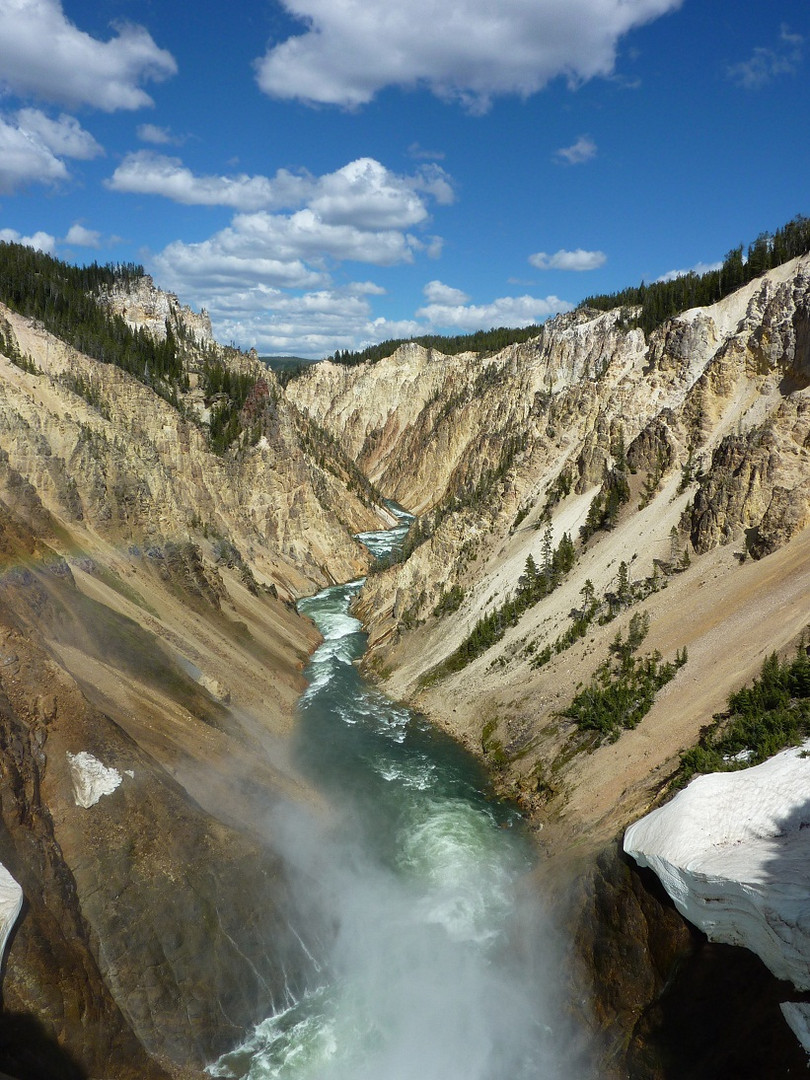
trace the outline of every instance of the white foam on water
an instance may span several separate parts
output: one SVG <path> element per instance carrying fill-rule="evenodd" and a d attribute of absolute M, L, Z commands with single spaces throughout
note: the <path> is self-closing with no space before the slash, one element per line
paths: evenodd
<path fill-rule="evenodd" d="M 359 620 L 343 612 L 328 612 L 319 616 L 319 628 L 323 637 L 329 642 L 340 639 L 358 632 L 363 628 Z"/>
<path fill-rule="evenodd" d="M 381 755 L 376 755 L 368 759 L 371 766 L 382 778 L 389 782 L 398 783 L 406 788 L 418 791 L 428 791 L 435 782 L 437 774 L 437 767 L 429 759 L 422 757 L 415 758 L 407 762 L 395 761 Z"/>
<path fill-rule="evenodd" d="M 327 989 L 322 987 L 305 994 L 300 1001 L 263 1020 L 237 1049 L 222 1056 L 206 1070 L 211 1076 L 231 1080 L 271 1080 L 288 1077 L 317 1077 L 321 1069 L 335 1058 L 338 1048 L 335 1030 L 334 1004 Z"/>
<path fill-rule="evenodd" d="M 493 820 L 485 813 L 460 800 L 445 800 L 420 804 L 404 827 L 398 864 L 407 875 L 420 879 L 426 891 L 418 904 L 426 922 L 440 924 L 453 939 L 483 943 L 499 936 L 502 919 L 509 909 L 509 887 L 514 874 L 496 841 Z M 415 820 L 420 813 L 423 820 Z"/>

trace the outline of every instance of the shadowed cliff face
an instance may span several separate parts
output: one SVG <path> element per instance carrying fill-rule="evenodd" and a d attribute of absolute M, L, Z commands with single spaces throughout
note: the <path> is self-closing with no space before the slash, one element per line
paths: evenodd
<path fill-rule="evenodd" d="M 652 871 L 638 871 L 614 844 L 582 869 L 575 888 L 565 894 L 569 921 L 573 928 L 576 978 L 591 1004 L 589 1018 L 601 1036 L 605 1074 L 636 1080 L 709 1080 L 729 1076 L 758 1080 L 762 1077 L 804 1077 L 810 1074 L 805 1052 L 783 1019 L 779 1004 L 796 996 L 795 988 L 774 978 L 757 958 L 745 949 L 712 943 L 680 917 Z"/>
<path fill-rule="evenodd" d="M 285 794 L 285 782 L 254 746 L 252 768 L 237 773 L 228 757 L 244 758 L 246 733 L 223 706 L 206 694 L 147 631 L 80 594 L 68 574 L 53 574 L 32 559 L 33 539 L 6 517 L 0 520 L 0 544 L 7 563 L 29 557 L 29 567 L 5 574 L 0 585 L 0 747 L 5 768 L 0 801 L 0 860 L 21 884 L 26 902 L 8 953 L 4 983 L 5 1009 L 38 1018 L 88 1075 L 164 1077 L 159 1061 L 198 1068 L 228 1047 L 276 1001 L 283 1000 L 307 962 L 300 937 L 291 929 L 284 867 L 253 827 L 272 797 Z M 112 705 L 138 708 L 160 694 L 185 716 L 186 734 L 176 734 L 170 748 L 148 741 L 134 724 L 131 733 L 92 705 L 43 637 L 47 630 L 52 641 L 71 640 L 71 650 L 117 671 L 125 697 Z M 70 757 L 85 753 L 119 776 L 119 786 L 88 807 L 79 806 Z M 209 814 L 188 793 L 205 780 L 208 785 Z M 229 802 L 216 787 L 229 784 L 238 790 Z M 194 750 L 208 736 L 208 760 Z"/>
<path fill-rule="evenodd" d="M 347 488 L 357 477 L 341 450 L 269 388 L 270 375 L 251 358 L 222 355 L 252 377 L 263 377 L 266 393 L 255 395 L 250 420 L 261 437 L 213 455 L 196 416 L 205 404 L 194 380 L 206 327 L 194 325 L 182 336 L 191 387 L 177 409 L 121 370 L 86 358 L 24 318 L 2 309 L 6 335 L 26 358 L 25 370 L 0 356 L 0 860 L 22 886 L 26 902 L 7 951 L 0 1022 L 0 1071 L 23 1077 L 193 1077 L 290 994 L 308 964 L 306 927 L 294 925 L 284 868 L 263 821 L 274 803 L 318 808 L 318 797 L 289 760 L 288 742 L 305 661 L 318 635 L 294 610 L 294 598 L 338 577 L 358 576 L 368 558 L 351 533 L 388 523 L 390 514 Z M 154 293 L 115 299 L 135 325 L 163 327 L 164 306 L 174 321 L 191 318 L 173 299 Z M 79 806 L 75 760 L 118 779 L 96 802 Z"/>
<path fill-rule="evenodd" d="M 4 1006 L 24 1017 L 47 1019 L 40 1037 L 27 1047 L 27 1056 L 43 1070 L 48 1059 L 56 1056 L 50 1048 L 54 1036 L 67 1043 L 85 1069 L 102 1070 L 118 1046 L 131 1060 L 130 1076 L 164 1076 L 163 1070 L 151 1063 L 106 986 L 90 946 L 90 931 L 77 901 L 75 881 L 56 841 L 53 818 L 42 794 L 43 767 L 46 763 L 43 732 L 19 716 L 5 693 L 0 693 L 0 739 L 5 767 L 0 835 L 0 859 L 22 886 L 26 902 L 11 943 L 4 979 Z M 16 1024 L 6 1018 L 2 1029 L 7 1041 L 0 1061 L 3 1069 L 14 1069 L 23 1055 Z M 20 662 L 19 652 L 9 649 L 9 636 L 4 637 L 4 682 L 16 678 L 8 672 Z M 82 1075 L 77 1067 L 64 1076 Z"/>

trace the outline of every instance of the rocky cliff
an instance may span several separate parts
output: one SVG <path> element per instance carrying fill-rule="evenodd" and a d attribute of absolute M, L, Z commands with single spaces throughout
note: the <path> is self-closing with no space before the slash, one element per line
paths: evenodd
<path fill-rule="evenodd" d="M 778 649 L 798 635 L 808 620 L 802 597 L 810 499 L 807 423 L 809 369 L 810 261 L 805 258 L 781 266 L 713 307 L 688 311 L 645 338 L 628 311 L 572 313 L 548 322 L 539 338 L 490 357 L 441 358 L 412 345 L 376 365 L 342 369 L 320 364 L 290 386 L 291 399 L 333 432 L 345 431 L 346 445 L 373 477 L 421 513 L 408 561 L 370 579 L 358 608 L 371 630 L 370 663 L 395 695 L 407 696 L 481 753 L 483 729 L 505 752 L 504 771 L 541 815 L 597 842 L 647 804 L 667 777 L 679 748 L 689 744 L 729 691 L 759 669 L 765 650 Z M 558 712 L 605 659 L 609 642 L 640 607 L 650 615 L 648 645 L 667 656 L 685 645 L 690 658 L 640 728 L 585 754 L 569 745 L 573 727 Z M 519 591 L 528 555 L 541 567 L 566 533 L 576 547 L 576 566 L 544 601 L 531 606 L 501 638 L 456 674 L 441 667 L 481 619 Z M 584 606 L 580 592 L 587 579 L 603 607 L 581 640 L 555 648 Z M 718 655 L 717 642 L 733 632 L 736 648 L 727 665 Z M 548 645 L 553 652 L 544 664 L 536 661 Z"/>
<path fill-rule="evenodd" d="M 580 311 L 549 321 L 538 338 L 491 356 L 442 357 L 411 345 L 373 366 L 319 365 L 291 384 L 289 397 L 345 442 L 371 476 L 418 514 L 407 561 L 369 578 L 356 610 L 372 631 L 367 666 L 393 696 L 404 697 L 480 755 L 524 808 L 555 870 L 595 881 L 592 903 L 581 908 L 586 922 L 607 903 L 614 887 L 593 871 L 593 859 L 624 827 L 666 795 L 680 757 L 732 691 L 759 672 L 765 656 L 795 643 L 808 625 L 810 482 L 807 424 L 810 376 L 810 259 L 803 257 L 769 272 L 712 307 L 684 312 L 647 336 L 633 326 L 634 310 Z M 590 716 L 583 725 L 581 696 L 619 685 L 625 672 L 669 668 L 645 715 L 611 726 Z M 615 1011 L 603 1022 L 632 1032 L 646 1009 L 637 997 L 633 1018 Z M 610 997 L 622 964 L 603 967 L 600 991 Z"/>
<path fill-rule="evenodd" d="M 104 291 L 101 300 L 112 312 L 118 314 L 133 328 L 146 330 L 152 335 L 162 340 L 166 337 L 167 330 L 199 346 L 215 346 L 210 317 L 204 308 L 198 313 L 186 305 L 182 305 L 176 295 L 160 289 L 148 275 L 143 275 L 133 281 L 117 282 Z"/>
<path fill-rule="evenodd" d="M 0 742 L 0 861 L 25 898 L 7 943 L 0 1022 L 0 1070 L 23 1077 L 197 1077 L 203 1066 L 290 994 L 310 961 L 306 933 L 287 906 L 287 875 L 275 851 L 267 815 L 278 800 L 312 806 L 318 799 L 294 770 L 287 747 L 303 665 L 317 640 L 311 625 L 296 614 L 293 600 L 336 579 L 356 577 L 368 560 L 352 533 L 385 524 L 391 518 L 357 482 L 356 470 L 330 439 L 283 398 L 272 376 L 255 360 L 213 344 L 205 316 L 196 317 L 145 280 L 131 293 L 113 291 L 106 299 L 134 326 L 159 337 L 172 329 L 185 371 L 178 398 L 67 346 L 33 321 L 0 306 Z M 249 377 L 255 389 L 246 406 L 251 430 L 219 454 L 211 450 L 206 426 L 211 410 L 200 375 L 211 362 Z"/>

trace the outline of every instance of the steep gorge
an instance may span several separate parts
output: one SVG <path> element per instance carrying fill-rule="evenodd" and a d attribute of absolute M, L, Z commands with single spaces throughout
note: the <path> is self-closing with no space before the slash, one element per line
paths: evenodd
<path fill-rule="evenodd" d="M 216 346 L 207 323 L 145 280 L 106 299 L 129 323 L 180 340 L 186 385 L 173 403 L 143 380 L 68 347 L 34 321 L 0 306 L 0 329 L 9 355 L 0 355 L 0 731 L 2 750 L 0 861 L 22 885 L 27 904 L 7 951 L 0 1067 L 13 1073 L 36 1019 L 37 1076 L 201 1076 L 201 1067 L 294 988 L 294 971 L 307 965 L 306 928 L 296 924 L 267 812 L 277 800 L 318 808 L 320 798 L 290 760 L 288 741 L 303 665 L 318 637 L 293 608 L 296 598 L 367 571 L 368 558 L 351 534 L 393 523 L 378 490 L 419 514 L 407 561 L 369 576 L 356 609 L 371 633 L 366 668 L 395 698 L 406 699 L 475 752 L 523 809 L 546 859 L 545 872 L 577 942 L 576 979 L 596 979 L 602 997 L 587 1018 L 605 1037 L 605 1059 L 618 1075 L 665 1076 L 645 1061 L 645 1026 L 675 966 L 695 950 L 695 938 L 657 890 L 607 850 L 620 830 L 666 793 L 679 756 L 734 688 L 757 672 L 766 653 L 794 642 L 808 624 L 810 259 L 804 257 L 770 272 L 713 307 L 686 312 L 646 338 L 627 311 L 578 311 L 547 323 L 540 337 L 491 356 L 444 356 L 412 344 L 374 365 L 320 364 L 282 389 L 255 357 Z M 642 611 L 650 618 L 645 650 L 690 654 L 638 726 L 604 741 L 561 713 Z M 455 671 L 442 667 L 480 621 L 520 591 L 530 554 L 542 573 L 565 535 L 572 537 L 577 561 L 542 600 L 528 605 L 491 645 Z M 255 380 L 238 440 L 214 454 L 206 431 L 217 402 L 204 392 L 204 365 L 212 359 Z M 91 806 L 79 805 L 73 760 L 84 752 L 121 782 Z M 581 636 L 555 650 L 585 606 L 586 582 L 599 605 Z M 603 520 L 580 540 L 598 499 Z"/>
<path fill-rule="evenodd" d="M 290 397 L 332 431 L 347 430 L 350 447 L 371 474 L 423 511 L 423 527 L 408 561 L 371 578 L 358 607 L 371 632 L 370 663 L 393 695 L 405 696 L 480 752 L 483 726 L 507 749 L 506 777 L 526 795 L 551 835 L 605 841 L 628 816 L 645 808 L 672 769 L 675 757 L 738 684 L 757 672 L 765 653 L 793 641 L 806 625 L 804 557 L 810 509 L 807 415 L 810 262 L 805 258 L 786 264 L 715 305 L 671 319 L 647 341 L 641 331 L 624 329 L 627 312 L 578 312 L 550 321 L 540 338 L 491 357 L 437 358 L 412 345 L 374 366 L 337 371 L 321 364 L 291 384 Z M 585 682 L 607 655 L 608 640 L 625 627 L 645 590 L 644 610 L 650 614 L 649 646 L 667 655 L 686 645 L 690 658 L 640 728 L 588 754 L 559 753 L 570 741 L 571 727 L 555 715 L 577 682 Z M 437 679 L 430 671 L 454 652 L 480 618 L 518 590 L 528 554 L 541 566 L 547 528 L 554 548 L 566 532 L 579 549 L 575 568 L 544 602 L 532 606 L 498 642 L 460 670 Z M 621 562 L 637 593 L 615 605 L 616 618 L 589 626 L 587 636 L 538 667 L 534 657 L 568 629 L 586 578 L 599 598 L 616 592 Z M 582 543 L 578 536 L 596 495 L 609 493 L 617 470 L 628 489 L 614 519 Z M 464 593 L 455 613 L 436 616 L 433 611 L 454 585 Z M 734 651 L 725 664 L 716 642 L 733 633 Z M 553 769 L 553 782 L 531 793 L 540 773 Z"/>

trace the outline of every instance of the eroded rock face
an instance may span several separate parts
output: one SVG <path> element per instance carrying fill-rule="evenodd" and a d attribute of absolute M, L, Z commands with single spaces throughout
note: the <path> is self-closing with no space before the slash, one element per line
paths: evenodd
<path fill-rule="evenodd" d="M 294 769 L 287 746 L 305 663 L 318 635 L 294 610 L 295 597 L 364 571 L 369 557 L 351 533 L 385 523 L 390 515 L 372 501 L 339 449 L 289 404 L 255 358 L 222 351 L 221 360 L 258 379 L 249 419 L 259 437 L 219 455 L 209 450 L 197 374 L 211 326 L 145 280 L 136 293 L 109 297 L 128 321 L 161 337 L 168 325 L 182 346 L 190 387 L 179 410 L 123 371 L 82 356 L 26 319 L 3 309 L 4 324 L 33 373 L 0 356 L 0 861 L 21 885 L 26 901 L 7 950 L 0 1031 L 0 1071 L 52 1080 L 91 1076 L 188 1080 L 293 992 L 309 962 L 306 927 L 291 926 L 286 872 L 275 852 L 268 814 L 277 802 L 311 806 L 318 798 Z"/>
<path fill-rule="evenodd" d="M 575 890 L 565 894 L 564 905 L 574 938 L 574 999 L 589 1001 L 582 1020 L 596 1034 L 597 1076 L 626 1080 L 680 1080 L 686 1075 L 702 1080 L 728 1076 L 757 1080 L 765 1076 L 791 1077 L 808 1075 L 806 1053 L 784 1020 L 781 1005 L 792 990 L 790 984 L 778 981 L 750 951 L 711 942 L 679 915 L 653 871 L 634 868 L 616 842 L 580 870 Z"/>
<path fill-rule="evenodd" d="M 15 649 L 16 660 L 4 668 L 0 702 L 0 732 L 5 770 L 0 835 L 2 858 L 21 885 L 26 906 L 7 959 L 3 989 L 4 1009 L 45 1022 L 45 1030 L 70 1048 L 71 1056 L 85 1068 L 100 1072 L 118 1057 L 116 1048 L 121 1047 L 120 1076 L 162 1078 L 167 1074 L 154 1062 L 150 1061 L 105 983 L 90 944 L 91 933 L 78 901 L 75 880 L 63 857 L 55 833 L 53 818 L 41 791 L 45 764 L 43 725 L 25 723 L 4 691 L 20 661 L 20 651 Z M 15 1057 L 5 1051 L 2 1068 L 10 1068 Z"/>
<path fill-rule="evenodd" d="M 365 555 L 351 534 L 381 524 L 381 514 L 346 487 L 350 477 L 336 447 L 326 444 L 313 427 L 284 401 L 277 387 L 266 399 L 258 423 L 267 412 L 266 435 L 226 454 L 213 454 L 208 447 L 205 426 L 193 422 L 151 390 L 116 367 L 88 359 L 10 311 L 5 313 L 24 354 L 30 357 L 41 374 L 24 373 L 0 356 L 4 376 L 0 382 L 0 450 L 5 464 L 2 479 L 10 505 L 39 503 L 65 524 L 145 547 L 193 542 L 211 551 L 217 542 L 228 542 L 256 574 L 291 598 L 336 577 L 352 577 L 365 567 Z M 222 361 L 268 383 L 274 376 L 255 360 L 225 350 Z M 186 341 L 183 356 L 194 382 L 201 355 Z M 184 404 L 190 417 L 203 408 L 199 390 L 191 389 Z M 77 384 L 89 389 L 84 398 L 73 389 Z"/>
<path fill-rule="evenodd" d="M 553 505 L 562 487 L 582 492 L 602 482 L 621 435 L 631 469 L 656 483 L 683 469 L 694 496 L 689 523 L 692 548 L 699 553 L 748 535 L 751 553 L 758 557 L 784 543 L 810 519 L 805 482 L 810 469 L 804 423 L 810 289 L 810 260 L 804 258 L 782 267 L 711 308 L 688 312 L 664 325 L 646 341 L 640 331 L 625 329 L 619 313 L 578 312 L 551 320 L 537 339 L 490 357 L 445 357 L 410 344 L 379 364 L 344 368 L 332 364 L 318 365 L 290 385 L 289 396 L 341 439 L 374 479 L 417 514 L 439 506 L 440 517 L 426 515 L 429 542 L 414 562 L 398 571 L 396 582 L 376 582 L 364 601 L 364 613 L 373 621 L 378 610 L 384 634 L 393 594 L 411 595 L 412 619 L 422 618 L 435 604 L 439 588 L 464 583 L 468 551 L 482 533 L 475 555 L 496 549 L 519 510 Z"/>
<path fill-rule="evenodd" d="M 104 293 L 103 300 L 114 313 L 120 315 L 132 329 L 145 329 L 159 340 L 166 340 L 167 326 L 184 338 L 190 338 L 200 345 L 212 345 L 214 341 L 210 317 L 204 308 L 198 314 L 186 305 L 181 305 L 178 297 L 157 287 L 150 275 L 144 275 L 126 284 L 122 282 L 115 284 Z"/>
<path fill-rule="evenodd" d="M 602 1062 L 611 1075 L 625 1075 L 627 1047 L 649 1003 L 658 998 L 678 964 L 691 954 L 695 946 L 694 937 L 685 923 L 670 906 L 654 878 L 646 880 L 634 872 L 615 846 L 608 847 L 579 875 L 576 890 L 566 901 L 572 915 L 576 980 L 587 989 L 588 1010 L 584 1021 L 599 1034 Z"/>
<path fill-rule="evenodd" d="M 246 767 L 245 732 L 223 707 L 205 694 L 148 633 L 81 596 L 70 574 L 54 574 L 39 561 L 29 560 L 30 570 L 6 574 L 0 583 L 0 744 L 5 771 L 0 797 L 0 860 L 21 884 L 26 903 L 8 954 L 3 988 L 6 1011 L 42 1025 L 44 1053 L 54 1039 L 88 1075 L 163 1078 L 165 1066 L 193 1076 L 285 997 L 310 962 L 305 949 L 306 928 L 291 925 L 285 871 L 272 849 L 272 833 L 257 826 L 272 800 L 284 790 L 260 747 L 250 747 L 251 768 Z M 188 730 L 174 734 L 170 751 L 160 743 L 167 733 L 148 735 L 127 711 L 116 722 L 89 702 L 78 683 L 53 656 L 61 635 L 72 649 L 115 667 L 124 702 L 106 697 L 108 710 L 143 709 L 148 694 L 185 702 L 175 719 Z M 6 564 L 19 563 L 34 545 L 22 528 L 0 514 L 0 547 Z M 246 784 L 255 794 L 227 803 L 213 797 L 221 786 Z M 205 811 L 189 792 L 211 799 Z M 208 739 L 208 756 L 193 749 Z M 136 678 L 147 681 L 140 701 Z M 158 711 L 149 726 L 162 722 Z M 14 1059 L 0 1056 L 4 1068 Z"/>

